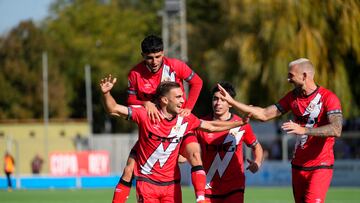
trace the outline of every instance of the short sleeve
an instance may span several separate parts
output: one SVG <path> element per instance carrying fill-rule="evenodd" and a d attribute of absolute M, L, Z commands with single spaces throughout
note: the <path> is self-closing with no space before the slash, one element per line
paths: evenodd
<path fill-rule="evenodd" d="M 144 107 L 139 105 L 132 105 L 128 107 L 129 111 L 128 120 L 131 120 L 138 124 L 141 122 L 142 122 L 147 119 L 148 119 L 146 111 Z"/>
<path fill-rule="evenodd" d="M 190 125 L 188 129 L 190 131 L 192 131 L 196 129 L 200 126 L 201 122 L 200 119 L 195 116 L 196 115 L 191 114 L 187 117 L 189 117 L 189 125 Z"/>
<path fill-rule="evenodd" d="M 195 72 L 184 62 L 176 59 L 173 59 L 174 64 L 173 65 L 174 70 L 177 72 L 179 78 L 183 79 L 181 80 L 189 81 L 195 76 Z"/>
<path fill-rule="evenodd" d="M 327 115 L 333 114 L 337 114 L 337 113 L 341 114 L 342 112 L 341 104 L 339 99 L 338 98 L 334 93 L 330 92 L 328 96 L 327 96 L 325 101 L 324 102 L 325 107 Z"/>
<path fill-rule="evenodd" d="M 137 94 L 136 85 L 135 86 L 136 82 L 136 77 L 134 71 L 130 71 L 128 75 L 128 88 L 127 93 L 130 95 L 135 95 Z"/>
<path fill-rule="evenodd" d="M 293 95 L 293 94 L 294 93 L 290 92 L 288 93 L 275 104 L 275 105 L 282 114 L 284 114 L 290 110 L 291 108 L 290 106 Z"/>
<path fill-rule="evenodd" d="M 247 124 L 243 126 L 243 130 L 245 130 L 244 137 L 243 135 L 243 140 L 246 145 L 250 147 L 256 144 L 257 143 L 257 139 L 254 133 L 250 124 Z"/>

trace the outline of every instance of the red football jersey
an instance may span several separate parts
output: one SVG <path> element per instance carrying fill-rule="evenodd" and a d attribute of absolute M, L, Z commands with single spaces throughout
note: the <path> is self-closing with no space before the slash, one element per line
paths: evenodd
<path fill-rule="evenodd" d="M 129 118 L 136 122 L 139 128 L 138 137 L 137 157 L 134 172 L 136 177 L 143 180 L 146 179 L 154 183 L 167 183 L 180 180 L 180 173 L 177 161 L 181 142 L 183 137 L 189 130 L 193 130 L 200 126 L 200 120 L 192 114 L 186 117 L 182 117 L 178 116 L 171 120 L 164 119 L 160 122 L 154 124 L 148 116 L 145 108 L 141 106 L 139 107 L 131 106 L 129 109 Z"/>
<path fill-rule="evenodd" d="M 128 104 L 131 105 L 136 105 L 143 104 L 138 101 L 151 101 L 156 93 L 156 89 L 162 81 L 173 81 L 179 83 L 183 92 L 184 92 L 183 81 L 187 81 L 193 89 L 189 91 L 189 102 L 188 100 L 184 107 L 192 109 L 196 102 L 198 96 L 201 90 L 202 85 L 202 81 L 199 76 L 183 62 L 177 59 L 163 57 L 163 64 L 159 71 L 152 73 L 146 66 L 144 61 L 138 64 L 129 72 L 128 79 L 128 95 L 129 93 Z M 193 98 L 190 98 L 190 94 L 194 95 Z M 186 96 L 184 93 L 184 100 L 186 101 Z"/>
<path fill-rule="evenodd" d="M 329 114 L 342 113 L 340 101 L 334 93 L 322 87 L 318 87 L 312 94 L 305 97 L 297 95 L 294 91 L 291 91 L 276 104 L 277 107 L 283 114 L 291 110 L 295 118 L 295 122 L 303 126 L 310 128 L 314 128 L 329 124 L 328 117 Z M 292 164 L 296 166 L 306 167 L 329 166 L 334 165 L 334 159 L 333 146 L 335 142 L 335 137 L 320 137 L 308 135 L 297 136 L 297 139 Z"/>
<path fill-rule="evenodd" d="M 250 125 L 246 123 L 246 125 L 234 128 L 227 131 L 210 133 L 198 130 L 194 131 L 201 147 L 203 166 L 207 175 L 206 194 L 211 195 L 224 195 L 240 189 L 244 189 L 245 187 L 244 165 L 243 161 L 242 142 L 250 146 L 257 143 L 257 140 Z M 242 119 L 233 113 L 229 121 L 237 121 Z M 212 116 L 208 116 L 203 120 L 212 120 Z"/>

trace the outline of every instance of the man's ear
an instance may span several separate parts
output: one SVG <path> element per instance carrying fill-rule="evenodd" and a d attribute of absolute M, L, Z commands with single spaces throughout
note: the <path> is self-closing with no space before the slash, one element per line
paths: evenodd
<path fill-rule="evenodd" d="M 305 81 L 307 79 L 308 75 L 305 71 L 303 74 L 303 78 L 305 78 L 303 80 Z"/>
<path fill-rule="evenodd" d="M 163 97 L 160 99 L 162 103 L 167 104 L 168 104 L 168 98 L 167 97 Z"/>

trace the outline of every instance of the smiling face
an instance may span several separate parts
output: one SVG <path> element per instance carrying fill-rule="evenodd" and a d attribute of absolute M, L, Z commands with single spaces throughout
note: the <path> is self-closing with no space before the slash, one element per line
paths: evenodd
<path fill-rule="evenodd" d="M 228 113 L 231 106 L 225 100 L 221 99 L 221 93 L 219 92 L 215 92 L 212 99 L 212 106 L 215 118 L 216 117 L 220 117 L 225 114 Z"/>
<path fill-rule="evenodd" d="M 152 53 L 142 53 L 142 55 L 144 59 L 146 65 L 150 70 L 153 73 L 157 72 L 161 67 L 163 63 L 164 52 L 162 51 L 158 51 L 160 52 Z"/>
<path fill-rule="evenodd" d="M 163 100 L 167 105 L 167 112 L 173 115 L 175 115 L 179 114 L 181 110 L 184 103 L 183 92 L 181 88 L 173 88 L 167 93 L 163 99 Z"/>
<path fill-rule="evenodd" d="M 303 69 L 299 66 L 301 65 L 294 65 L 290 67 L 289 66 L 288 75 L 288 82 L 293 84 L 295 88 L 302 88 L 304 86 L 305 82 L 305 75 Z"/>

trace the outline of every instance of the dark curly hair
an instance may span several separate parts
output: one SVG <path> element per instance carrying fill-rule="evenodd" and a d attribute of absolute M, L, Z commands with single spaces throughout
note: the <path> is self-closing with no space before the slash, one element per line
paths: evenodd
<path fill-rule="evenodd" d="M 147 54 L 152 53 L 156 53 L 162 51 L 163 51 L 163 40 L 161 38 L 154 35 L 150 35 L 146 37 L 145 37 L 141 44 L 141 47 L 142 53 Z"/>

